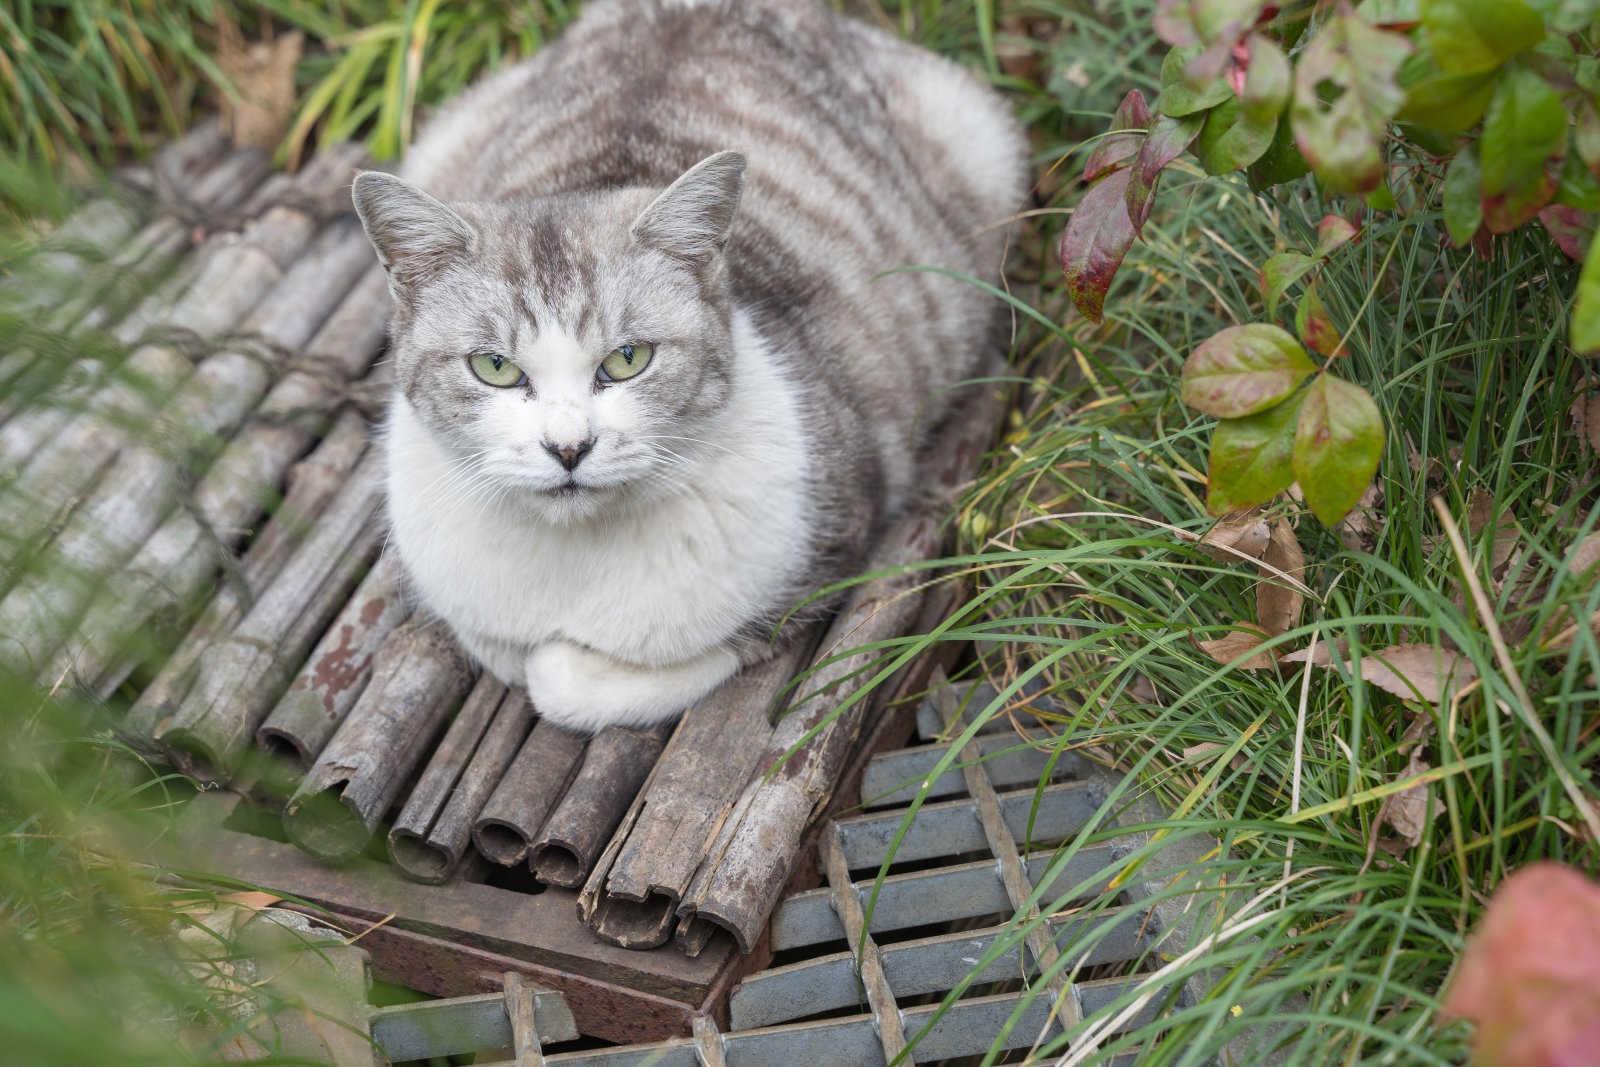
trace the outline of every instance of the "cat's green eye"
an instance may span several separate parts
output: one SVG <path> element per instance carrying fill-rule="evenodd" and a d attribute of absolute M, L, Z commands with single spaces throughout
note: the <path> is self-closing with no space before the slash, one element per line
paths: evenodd
<path fill-rule="evenodd" d="M 469 357 L 469 365 L 476 377 L 486 384 L 498 388 L 508 388 L 520 384 L 524 379 L 523 372 L 517 364 L 499 354 L 493 353 L 477 353 Z"/>
<path fill-rule="evenodd" d="M 602 382 L 621 382 L 637 376 L 650 362 L 653 356 L 654 346 L 649 343 L 623 344 L 610 352 L 599 366 L 598 376 Z"/>

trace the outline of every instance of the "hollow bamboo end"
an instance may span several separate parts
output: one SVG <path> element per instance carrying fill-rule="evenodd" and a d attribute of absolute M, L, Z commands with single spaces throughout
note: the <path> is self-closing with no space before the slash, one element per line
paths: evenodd
<path fill-rule="evenodd" d="M 683 952 L 690 957 L 698 957 L 716 940 L 722 936 L 731 937 L 742 955 L 749 955 L 753 950 L 753 946 L 744 936 L 740 924 L 724 919 L 704 910 L 688 912 L 680 921 L 676 939 Z"/>
<path fill-rule="evenodd" d="M 330 861 L 348 860 L 359 854 L 371 838 L 371 832 L 362 820 L 344 803 L 340 788 L 327 789 L 295 799 L 285 808 L 282 818 L 285 833 L 296 846 L 316 857 Z"/>
<path fill-rule="evenodd" d="M 529 854 L 529 865 L 536 878 L 542 883 L 570 889 L 581 888 L 587 876 L 590 865 L 583 860 L 569 843 L 561 841 L 545 841 L 533 847 Z"/>
<path fill-rule="evenodd" d="M 631 901 L 610 894 L 602 901 L 590 925 L 598 937 L 620 947 L 636 950 L 646 950 L 659 947 L 667 942 L 671 933 L 677 901 L 676 896 L 661 892 L 651 892 L 641 900 Z"/>
<path fill-rule="evenodd" d="M 473 838 L 477 848 L 486 858 L 501 866 L 515 866 L 528 855 L 529 839 L 516 827 L 500 820 L 483 819 L 474 827 Z"/>
<path fill-rule="evenodd" d="M 429 843 L 422 835 L 403 829 L 395 829 L 389 834 L 388 843 L 391 859 L 408 876 L 414 880 L 427 884 L 442 884 L 449 880 L 455 869 L 457 857 L 453 856 L 445 849 Z"/>
<path fill-rule="evenodd" d="M 163 733 L 159 738 L 160 743 L 166 750 L 174 764 L 186 774 L 199 781 L 209 784 L 225 783 L 231 778 L 232 772 L 223 757 L 196 732 L 183 728 L 174 728 Z"/>
<path fill-rule="evenodd" d="M 304 769 L 308 769 L 314 762 L 315 754 L 310 751 L 301 738 L 293 733 L 268 725 L 258 729 L 256 736 L 257 748 L 270 759 L 290 762 Z"/>

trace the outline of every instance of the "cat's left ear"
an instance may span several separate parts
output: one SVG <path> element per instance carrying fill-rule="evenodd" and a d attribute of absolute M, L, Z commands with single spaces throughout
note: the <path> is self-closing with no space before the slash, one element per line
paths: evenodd
<path fill-rule="evenodd" d="M 635 239 L 666 254 L 694 261 L 709 257 L 725 245 L 743 189 L 746 158 L 741 152 L 725 151 L 706 158 L 687 171 L 653 201 L 633 223 L 630 232 Z"/>

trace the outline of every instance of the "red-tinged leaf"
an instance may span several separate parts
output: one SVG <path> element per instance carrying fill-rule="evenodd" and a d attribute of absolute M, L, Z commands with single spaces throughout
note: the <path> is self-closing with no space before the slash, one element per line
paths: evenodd
<path fill-rule="evenodd" d="M 1443 186 L 1443 212 L 1448 234 L 1455 247 L 1462 247 L 1472 240 L 1482 224 L 1481 173 L 1473 146 L 1466 146 L 1459 151 L 1447 170 Z"/>
<path fill-rule="evenodd" d="M 1595 233 L 1595 221 L 1592 216 L 1569 206 L 1553 205 L 1542 210 L 1539 214 L 1540 221 L 1562 252 L 1575 262 L 1582 262 L 1587 248 Z"/>
<path fill-rule="evenodd" d="M 1127 193 L 1131 172 L 1125 168 L 1111 173 L 1092 186 L 1079 202 L 1060 239 L 1057 250 L 1071 296 L 1080 313 L 1095 323 L 1101 321 L 1106 295 L 1135 237 L 1134 227 L 1127 208 Z"/>
<path fill-rule="evenodd" d="M 1600 239 L 1591 241 L 1578 282 L 1571 325 L 1571 340 L 1573 348 L 1581 355 L 1591 355 L 1600 354 Z"/>
<path fill-rule="evenodd" d="M 1389 123 L 1405 99 L 1396 77 L 1402 64 L 1413 48 L 1404 36 L 1377 29 L 1346 10 L 1326 22 L 1301 54 L 1296 69 L 1292 115 L 1296 140 L 1301 152 L 1324 182 L 1337 191 L 1363 193 L 1379 186 L 1383 172 L 1382 141 Z"/>
<path fill-rule="evenodd" d="M 1208 464 L 1207 511 L 1213 514 L 1224 514 L 1267 503 L 1290 484 L 1293 478 L 1291 457 L 1301 396 L 1297 395 L 1260 413 L 1245 417 L 1221 420 L 1213 433 Z"/>
<path fill-rule="evenodd" d="M 1224 329 L 1198 346 L 1183 366 L 1181 394 L 1184 403 L 1204 413 L 1227 419 L 1239 418 L 1269 409 L 1287 398 L 1304 379 L 1317 370 L 1299 343 L 1283 329 L 1266 323 L 1253 323 Z"/>
<path fill-rule="evenodd" d="M 1249 61 L 1243 84 L 1238 93 L 1244 117 L 1256 125 L 1269 125 L 1275 129 L 1278 116 L 1283 112 L 1291 90 L 1291 68 L 1283 50 L 1267 36 L 1258 33 L 1250 35 L 1245 44 Z"/>
<path fill-rule="evenodd" d="M 1317 266 L 1317 260 L 1302 253 L 1289 251 L 1275 254 L 1267 259 L 1261 268 L 1260 282 L 1269 315 L 1276 316 L 1278 305 L 1289 288 Z"/>
<path fill-rule="evenodd" d="M 1553 200 L 1559 187 L 1559 160 L 1552 160 L 1546 173 L 1536 178 L 1528 185 L 1520 186 L 1496 195 L 1485 195 L 1482 204 L 1485 227 L 1492 233 L 1499 234 L 1510 233 L 1536 218 L 1539 212 Z"/>
<path fill-rule="evenodd" d="M 1358 230 L 1353 223 L 1341 216 L 1330 214 L 1325 216 L 1318 224 L 1318 240 L 1315 255 L 1325 258 L 1356 237 Z"/>
<path fill-rule="evenodd" d="M 1473 1062 L 1491 1067 L 1558 1067 L 1594 1063 L 1595 1050 L 1600 1048 L 1600 886 L 1576 870 L 1551 861 L 1540 861 L 1518 869 L 1497 887 L 1480 922 L 1469 937 L 1443 1001 L 1443 1018 L 1473 1021 Z"/>
<path fill-rule="evenodd" d="M 1333 324 L 1315 286 L 1308 285 L 1297 308 L 1296 319 L 1296 330 L 1302 343 L 1310 349 L 1326 357 L 1334 357 L 1343 353 L 1340 334 Z"/>
<path fill-rule="evenodd" d="M 1383 421 L 1375 403 L 1365 389 L 1324 373 L 1308 389 L 1299 414 L 1292 463 L 1294 475 L 1313 513 L 1325 526 L 1334 526 L 1357 504 L 1376 471 L 1383 451 Z"/>
<path fill-rule="evenodd" d="M 1083 176 L 1085 180 L 1094 181 L 1134 157 L 1139 151 L 1151 121 L 1148 105 L 1141 91 L 1133 90 L 1126 94 L 1114 113 L 1108 133 L 1097 141 L 1085 165 Z"/>
<path fill-rule="evenodd" d="M 1149 108 L 1142 91 L 1136 89 L 1128 92 L 1120 103 L 1113 116 L 1112 130 L 1144 130 L 1149 127 L 1151 120 Z"/>
<path fill-rule="evenodd" d="M 1162 116 L 1156 120 L 1140 149 L 1127 190 L 1127 205 L 1136 233 L 1141 230 L 1150 213 L 1161 173 L 1169 164 L 1184 152 L 1195 139 L 1203 123 L 1203 116 L 1192 116 L 1181 118 Z"/>
<path fill-rule="evenodd" d="M 1467 74 L 1495 69 L 1512 56 L 1541 42 L 1546 34 L 1543 18 L 1523 0 L 1429 0 L 1422 8 L 1422 26 L 1429 50 L 1440 68 L 1450 73 Z"/>
<path fill-rule="evenodd" d="M 1232 624 L 1234 629 L 1220 638 L 1195 642 L 1197 646 L 1210 658 L 1219 665 L 1227 666 L 1244 657 L 1235 667 L 1254 671 L 1272 669 L 1276 666 L 1278 656 L 1276 650 L 1263 647 L 1268 635 L 1258 627 L 1243 621 Z"/>
<path fill-rule="evenodd" d="M 1175 47 L 1187 47 L 1199 44 L 1200 39 L 1192 14 L 1190 0 L 1157 0 L 1156 7 L 1152 20 L 1157 36 L 1163 41 Z"/>

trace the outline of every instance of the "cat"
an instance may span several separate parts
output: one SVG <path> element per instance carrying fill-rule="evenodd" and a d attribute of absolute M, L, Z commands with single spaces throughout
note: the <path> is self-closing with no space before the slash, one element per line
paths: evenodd
<path fill-rule="evenodd" d="M 1026 142 L 1005 101 L 953 63 L 810 0 L 598 0 L 552 45 L 472 87 L 429 122 L 397 176 L 366 171 L 353 184 L 355 208 L 390 278 L 395 393 L 385 432 L 390 537 L 421 606 L 445 620 L 471 655 L 507 684 L 525 684 L 541 715 L 577 731 L 668 720 L 786 640 L 773 629 L 808 594 L 860 571 L 884 524 L 917 493 L 915 458 L 927 429 L 947 412 L 951 387 L 983 369 L 1001 344 L 1002 304 L 960 275 L 994 282 L 1002 266 L 1007 226 L 1026 196 Z"/>

